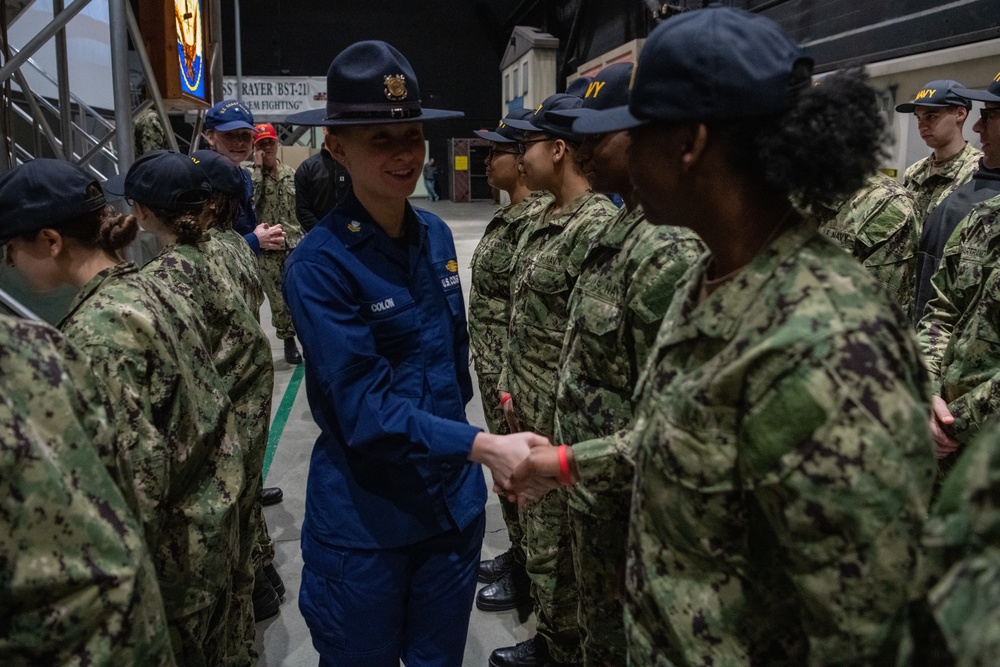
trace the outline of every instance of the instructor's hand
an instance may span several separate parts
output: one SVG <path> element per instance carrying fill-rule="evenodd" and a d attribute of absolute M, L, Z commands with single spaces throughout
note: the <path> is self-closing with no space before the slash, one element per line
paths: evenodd
<path fill-rule="evenodd" d="M 476 437 L 469 455 L 470 460 L 487 465 L 491 470 L 495 484 L 505 488 L 514 469 L 528 456 L 531 446 L 543 445 L 550 445 L 548 438 L 528 432 L 524 432 L 501 436 L 481 432 Z"/>

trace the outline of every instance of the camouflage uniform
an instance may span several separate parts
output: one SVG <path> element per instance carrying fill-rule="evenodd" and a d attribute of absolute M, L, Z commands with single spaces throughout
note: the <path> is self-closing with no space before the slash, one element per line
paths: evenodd
<path fill-rule="evenodd" d="M 491 433 L 508 434 L 509 429 L 498 401 L 497 386 L 505 351 L 510 313 L 512 272 L 518 238 L 527 227 L 553 201 L 550 193 L 533 193 L 520 203 L 499 210 L 487 227 L 471 258 L 471 285 L 468 305 L 470 349 L 475 366 L 487 425 Z M 523 536 L 519 521 L 517 505 L 500 496 L 501 507 L 516 561 L 523 564 L 525 560 L 522 545 Z"/>
<path fill-rule="evenodd" d="M 258 314 L 264 299 L 264 291 L 256 259 L 245 240 L 232 229 L 221 229 L 213 227 L 209 230 L 209 234 L 217 251 L 226 255 L 225 263 L 236 282 L 239 292 L 252 313 Z"/>
<path fill-rule="evenodd" d="M 133 126 L 135 158 L 155 150 L 169 150 L 165 129 L 157 112 L 153 108 L 149 108 L 135 116 Z"/>
<path fill-rule="evenodd" d="M 283 298 L 281 289 L 284 266 L 288 255 L 304 235 L 295 213 L 296 202 L 295 198 L 294 169 L 280 162 L 276 168 L 276 172 L 266 171 L 261 166 L 255 166 L 252 173 L 258 222 L 270 225 L 281 225 L 286 235 L 286 248 L 281 250 L 262 250 L 258 258 L 260 277 L 270 305 L 273 324 L 279 339 L 284 340 L 294 337 L 294 331 L 288 310 Z"/>
<path fill-rule="evenodd" d="M 929 636 L 942 639 L 935 662 L 926 664 L 947 665 L 950 659 L 963 666 L 987 666 L 995 664 L 1000 653 L 1000 501 L 1000 422 L 993 421 L 982 429 L 981 433 L 962 456 L 945 481 L 924 531 L 925 565 L 933 585 L 927 597 L 937 631 L 916 637 L 919 642 Z M 922 657 L 932 652 L 918 643 Z"/>
<path fill-rule="evenodd" d="M 202 336 L 234 407 L 238 431 L 244 444 L 244 477 L 246 482 L 238 500 L 240 531 L 238 566 L 234 569 L 233 596 L 230 615 L 237 620 L 229 625 L 234 634 L 229 645 L 238 648 L 227 657 L 227 664 L 243 665 L 257 658 L 253 645 L 255 633 L 252 604 L 254 557 L 258 532 L 251 527 L 261 525 L 261 476 L 269 426 L 274 374 L 270 345 L 259 324 L 242 299 L 235 296 L 241 293 L 225 263 L 225 255 L 209 240 L 196 244 L 171 244 L 143 270 L 163 281 L 169 289 L 194 303 L 201 314 Z"/>
<path fill-rule="evenodd" d="M 560 360 L 555 419 L 555 443 L 575 443 L 592 451 L 595 447 L 614 448 L 631 426 L 633 410 L 632 395 L 638 375 L 653 344 L 663 316 L 672 299 L 675 284 L 705 248 L 692 231 L 675 227 L 658 227 L 647 224 L 640 207 L 631 213 L 622 207 L 616 220 L 594 235 L 570 297 L 567 333 Z M 626 654 L 622 604 L 627 530 L 633 471 L 628 465 L 612 470 L 613 474 L 597 480 L 589 478 L 568 490 L 569 524 L 579 601 L 578 614 L 582 637 L 583 664 L 587 666 L 626 664 Z"/>
<path fill-rule="evenodd" d="M 180 665 L 215 665 L 225 652 L 224 635 L 230 579 L 219 574 L 233 571 L 238 532 L 235 501 L 244 486 L 242 449 L 229 400 L 199 336 L 196 316 L 187 304 L 170 295 L 165 288 L 126 261 L 98 273 L 82 289 L 58 328 L 89 357 L 91 370 L 104 385 L 115 408 L 119 433 L 126 435 L 143 530 L 156 568 L 175 655 Z"/>
<path fill-rule="evenodd" d="M 98 387 L 84 359 L 51 327 L 0 316 L 0 536 L 0 659 L 6 667 L 39 667 L 43 665 L 153 665 L 167 667 L 175 665 L 154 568 L 142 536 L 142 528 L 108 470 L 130 489 L 131 475 L 127 459 L 119 456 Z"/>
<path fill-rule="evenodd" d="M 843 201 L 837 210 L 821 222 L 820 231 L 829 237 L 865 266 L 877 281 L 885 286 L 907 316 L 912 320 L 918 241 L 918 223 L 913 195 L 893 179 L 880 173 L 870 177 L 863 188 Z"/>
<path fill-rule="evenodd" d="M 626 619 L 630 665 L 649 665 L 891 665 L 899 643 L 917 562 L 918 542 L 933 479 L 934 462 L 928 425 L 929 389 L 912 332 L 868 274 L 806 222 L 780 235 L 735 277 L 701 300 L 708 254 L 682 279 L 640 381 L 633 454 L 636 470 L 628 546 Z"/>
<path fill-rule="evenodd" d="M 514 267 L 508 345 L 498 387 L 512 394 L 515 414 L 524 429 L 552 437 L 554 433 L 555 390 L 558 377 L 558 363 L 567 325 L 569 297 L 588 246 L 590 234 L 609 223 L 619 212 L 605 197 L 588 191 L 564 206 L 559 214 L 551 215 L 552 203 L 520 237 Z M 537 619 L 538 635 L 545 638 L 553 659 L 560 662 L 578 662 L 580 653 L 575 582 L 567 521 L 566 494 L 562 491 L 554 491 L 522 512 L 525 540 L 526 568 L 530 578 Z"/>
<path fill-rule="evenodd" d="M 932 278 L 935 295 L 928 304 L 918 332 L 935 393 L 943 398 L 955 419 L 952 429 L 955 438 L 962 444 L 969 444 L 988 417 L 1000 414 L 1000 269 L 1000 196 L 976 205 L 946 244 L 941 265 Z"/>
<path fill-rule="evenodd" d="M 957 188 L 970 180 L 984 154 L 967 142 L 963 150 L 939 168 L 935 168 L 933 156 L 928 156 L 910 165 L 905 172 L 903 186 L 914 194 L 919 225 L 918 236 L 922 230 L 923 222 L 933 209 Z"/>

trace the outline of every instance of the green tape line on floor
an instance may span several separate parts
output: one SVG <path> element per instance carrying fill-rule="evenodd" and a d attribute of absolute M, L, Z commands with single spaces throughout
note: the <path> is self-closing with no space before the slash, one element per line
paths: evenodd
<path fill-rule="evenodd" d="M 299 387 L 304 376 L 304 365 L 299 364 L 295 369 L 281 400 L 279 407 L 270 427 L 262 474 L 262 479 L 266 480 L 278 444 L 295 401 Z"/>

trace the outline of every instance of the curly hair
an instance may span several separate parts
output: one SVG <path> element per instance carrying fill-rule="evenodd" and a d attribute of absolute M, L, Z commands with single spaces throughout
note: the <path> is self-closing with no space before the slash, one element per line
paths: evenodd
<path fill-rule="evenodd" d="M 867 75 L 861 70 L 849 70 L 828 76 L 815 85 L 803 86 L 795 106 L 782 114 L 753 119 L 726 122 L 715 129 L 727 135 L 730 157 L 743 173 L 757 180 L 759 187 L 776 195 L 789 198 L 803 206 L 830 206 L 861 187 L 886 156 L 887 133 L 884 119 L 879 110 L 876 93 L 868 83 Z M 807 72 L 796 75 L 809 77 Z"/>
<path fill-rule="evenodd" d="M 183 211 L 168 211 L 151 208 L 152 212 L 160 222 L 171 229 L 177 236 L 177 242 L 183 244 L 194 244 L 202 239 L 205 229 L 202 222 L 199 209 Z"/>
<path fill-rule="evenodd" d="M 61 235 L 72 239 L 85 248 L 98 248 L 112 255 L 119 256 L 121 250 L 126 247 L 135 239 L 140 227 L 135 216 L 121 214 L 108 204 L 101 208 L 82 216 L 64 221 L 55 225 Z M 99 185 L 91 184 L 86 189 L 85 196 L 91 198 L 102 194 Z"/>
<path fill-rule="evenodd" d="M 215 228 L 223 230 L 232 229 L 235 221 L 239 216 L 242 208 L 239 198 L 229 196 L 215 191 L 211 196 L 203 211 L 203 218 L 206 224 L 206 228 Z"/>

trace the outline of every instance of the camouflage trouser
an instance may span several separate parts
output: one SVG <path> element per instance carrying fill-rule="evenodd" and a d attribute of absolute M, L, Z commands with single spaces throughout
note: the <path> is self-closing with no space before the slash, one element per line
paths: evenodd
<path fill-rule="evenodd" d="M 479 384 L 487 426 L 490 432 L 494 434 L 510 434 L 510 429 L 505 420 L 497 398 L 497 383 L 499 374 L 478 375 Z M 510 501 L 500 494 L 499 499 L 503 518 L 507 527 L 513 555 L 516 562 L 522 565 L 526 562 L 522 543 L 524 538 L 517 504 Z"/>
<path fill-rule="evenodd" d="M 237 408 L 237 419 L 250 444 L 244 453 L 245 485 L 238 504 L 240 529 L 238 566 L 233 573 L 233 586 L 229 607 L 228 632 L 229 638 L 225 664 L 234 666 L 256 664 L 257 655 L 254 649 L 255 627 L 252 598 L 255 573 L 264 565 L 273 561 L 274 551 L 264 519 L 261 502 L 262 472 L 267 443 L 267 431 L 270 413 L 270 394 L 265 398 L 262 394 L 264 387 L 260 386 L 260 396 L 242 402 Z"/>
<path fill-rule="evenodd" d="M 570 497 L 568 509 L 574 565 L 579 598 L 578 615 L 582 638 L 583 667 L 615 667 L 626 664 L 626 641 L 623 614 L 626 548 L 630 503 L 630 493 L 623 491 L 616 494 L 610 493 L 599 495 L 600 507 L 596 511 L 584 510 L 585 503 L 576 502 L 576 497 Z"/>
<path fill-rule="evenodd" d="M 546 640 L 552 658 L 559 662 L 574 663 L 580 660 L 580 637 L 578 621 L 578 603 L 569 526 L 566 490 L 561 489 L 551 492 L 539 501 L 522 509 L 521 515 L 524 523 L 526 567 L 531 583 L 531 594 L 534 601 L 538 635 Z"/>
<path fill-rule="evenodd" d="M 230 636 L 226 629 L 230 626 L 227 601 L 230 591 L 224 591 L 216 602 L 193 612 L 180 614 L 169 619 L 167 623 L 176 664 L 200 667 L 213 667 L 224 663 L 231 648 L 228 644 Z"/>
<path fill-rule="evenodd" d="M 286 260 L 290 250 L 262 251 L 258 258 L 258 262 L 260 278 L 270 306 L 272 321 L 277 337 L 281 340 L 292 338 L 295 334 L 289 313 L 281 292 L 282 282 L 282 276 Z"/>

